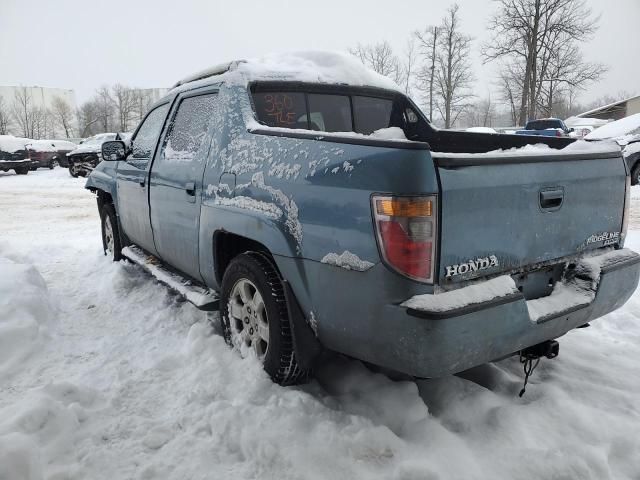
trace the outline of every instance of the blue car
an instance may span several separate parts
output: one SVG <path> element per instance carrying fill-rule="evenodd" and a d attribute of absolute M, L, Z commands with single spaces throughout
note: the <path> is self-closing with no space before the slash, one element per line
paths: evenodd
<path fill-rule="evenodd" d="M 102 225 L 103 248 L 112 260 L 132 259 L 202 310 L 219 310 L 225 340 L 242 355 L 255 355 L 275 382 L 285 385 L 304 381 L 327 349 L 389 369 L 417 377 L 440 377 L 514 354 L 553 356 L 558 351 L 554 339 L 622 306 L 636 289 L 640 272 L 640 257 L 624 247 L 629 201 L 629 174 L 619 150 L 575 148 L 574 140 L 439 130 L 429 123 L 419 108 L 390 81 L 369 71 L 354 60 L 338 54 L 308 53 L 226 64 L 184 79 L 151 109 L 134 132 L 130 144 L 115 140 L 102 144 L 102 160 L 90 174 L 86 187 L 96 194 Z M 541 142 L 551 147 L 523 154 L 509 150 Z"/>

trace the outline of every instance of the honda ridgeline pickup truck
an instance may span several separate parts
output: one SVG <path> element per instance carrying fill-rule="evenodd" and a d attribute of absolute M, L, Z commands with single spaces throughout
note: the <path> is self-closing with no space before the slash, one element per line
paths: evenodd
<path fill-rule="evenodd" d="M 325 349 L 417 377 L 438 377 L 457 372 L 543 344 L 622 306 L 635 290 L 640 272 L 640 256 L 624 247 L 629 196 L 629 174 L 618 147 L 604 142 L 596 146 L 569 138 L 538 138 L 541 147 L 531 147 L 531 137 L 441 130 L 432 126 L 415 104 L 392 83 L 341 54 L 313 53 L 269 57 L 261 61 L 238 61 L 185 78 L 149 111 L 127 144 L 116 140 L 102 144 L 103 161 L 90 174 L 86 187 L 97 194 L 105 253 L 115 260 L 126 257 L 142 265 L 203 310 L 219 309 L 225 340 L 244 355 L 255 355 L 275 382 L 290 384 L 303 380 Z"/>

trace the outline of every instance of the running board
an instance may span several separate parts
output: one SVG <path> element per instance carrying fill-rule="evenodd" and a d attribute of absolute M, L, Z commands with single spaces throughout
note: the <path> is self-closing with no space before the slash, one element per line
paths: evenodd
<path fill-rule="evenodd" d="M 200 310 L 209 311 L 215 311 L 219 309 L 219 299 L 217 294 L 212 290 L 193 284 L 193 282 L 164 267 L 159 259 L 145 252 L 137 246 L 127 246 L 122 249 L 122 255 L 133 262 L 139 265 L 159 281 L 182 296 Z"/>

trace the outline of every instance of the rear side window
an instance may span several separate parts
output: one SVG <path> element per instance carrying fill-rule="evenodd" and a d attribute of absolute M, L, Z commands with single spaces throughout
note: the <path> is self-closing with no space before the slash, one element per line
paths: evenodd
<path fill-rule="evenodd" d="M 393 105 L 393 101 L 389 99 L 385 99 L 373 97 L 357 96 L 352 97 L 355 123 L 355 132 L 368 135 L 377 130 L 391 126 L 391 116 Z"/>
<path fill-rule="evenodd" d="M 349 96 L 343 95 L 317 94 L 308 94 L 309 117 L 310 123 L 308 129 L 329 132 L 349 132 L 353 130 L 350 100 Z"/>
<path fill-rule="evenodd" d="M 191 161 L 199 150 L 205 137 L 209 123 L 214 113 L 216 101 L 216 93 L 185 98 L 180 104 L 174 118 L 165 142 L 163 159 L 178 161 Z"/>

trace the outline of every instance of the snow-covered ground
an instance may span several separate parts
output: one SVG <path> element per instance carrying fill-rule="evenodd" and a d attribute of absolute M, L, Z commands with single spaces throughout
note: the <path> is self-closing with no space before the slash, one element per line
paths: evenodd
<path fill-rule="evenodd" d="M 640 294 L 636 294 L 623 309 L 561 339 L 561 353 L 557 360 L 541 362 L 523 399 L 517 397 L 523 378 L 517 358 L 477 368 L 465 376 L 418 382 L 393 381 L 353 360 L 335 358 L 318 372 L 318 379 L 303 387 L 280 388 L 270 382 L 254 359 L 241 360 L 192 305 L 180 301 L 134 265 L 109 263 L 102 254 L 95 201 L 80 179 L 72 179 L 63 168 L 20 176 L 0 173 L 0 480 L 43 479 L 358 479 L 434 480 L 439 479 L 639 479 L 640 468 Z M 633 187 L 633 223 L 627 246 L 640 250 L 640 188 Z"/>

